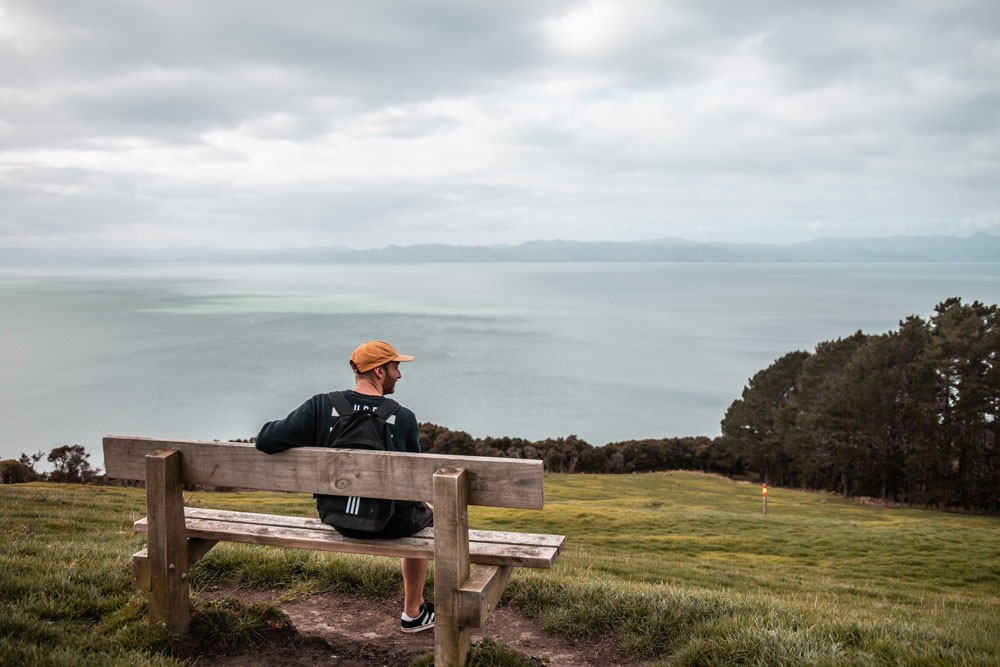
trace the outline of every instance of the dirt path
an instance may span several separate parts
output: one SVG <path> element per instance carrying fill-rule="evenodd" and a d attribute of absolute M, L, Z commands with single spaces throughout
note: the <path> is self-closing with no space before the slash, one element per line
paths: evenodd
<path fill-rule="evenodd" d="M 197 667 L 311 667 L 320 665 L 342 667 L 404 667 L 417 657 L 433 650 L 433 630 L 410 636 L 399 631 L 398 601 L 374 600 L 343 595 L 322 594 L 302 597 L 278 603 L 278 607 L 291 623 L 294 630 L 273 634 L 264 645 L 253 651 L 241 650 L 237 652 L 205 646 L 196 647 L 188 656 Z M 636 667 L 639 663 L 623 660 L 610 640 L 592 639 L 576 642 L 544 634 L 537 624 L 504 605 L 495 611 L 482 629 L 473 632 L 473 642 L 487 636 L 535 659 L 539 665 L 583 667 Z M 238 598 L 245 603 L 276 599 L 276 594 L 264 592 L 249 593 L 230 590 L 216 590 L 209 596 Z"/>

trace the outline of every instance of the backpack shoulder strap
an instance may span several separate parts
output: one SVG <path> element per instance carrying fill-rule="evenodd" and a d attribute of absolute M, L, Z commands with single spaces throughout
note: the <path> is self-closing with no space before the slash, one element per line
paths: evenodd
<path fill-rule="evenodd" d="M 386 420 L 387 420 L 401 407 L 399 403 L 390 398 L 385 398 L 385 400 L 378 406 L 377 411 L 378 416 Z"/>
<path fill-rule="evenodd" d="M 328 396 L 336 411 L 339 416 L 344 416 L 353 413 L 354 409 L 342 391 L 336 391 L 334 392 L 329 392 Z"/>

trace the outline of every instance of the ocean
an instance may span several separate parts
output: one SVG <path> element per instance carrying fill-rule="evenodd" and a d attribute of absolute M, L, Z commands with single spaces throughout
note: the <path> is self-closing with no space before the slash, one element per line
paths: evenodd
<path fill-rule="evenodd" d="M 818 343 L 862 331 L 873 334 L 891 331 L 909 314 L 930 317 L 936 304 L 951 297 L 1000 303 L 1000 264 L 523 263 L 390 265 L 126 265 L 103 268 L 0 267 L 0 460 L 68 444 L 84 444 L 94 465 L 103 466 L 100 445 L 103 434 L 205 439 L 249 438 L 268 420 L 281 418 L 313 394 L 353 386 L 347 359 L 355 346 L 366 339 L 385 339 L 417 360 L 404 365 L 395 397 L 426 421 L 479 436 L 507 436 L 534 439 L 575 435 L 595 445 L 629 439 L 720 434 L 720 421 L 751 376 L 791 350 L 813 350 Z"/>

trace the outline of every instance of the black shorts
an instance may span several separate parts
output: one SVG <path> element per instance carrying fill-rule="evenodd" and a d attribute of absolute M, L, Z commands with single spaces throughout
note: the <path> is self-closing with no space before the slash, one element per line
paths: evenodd
<path fill-rule="evenodd" d="M 334 526 L 335 530 L 346 537 L 361 539 L 392 539 L 410 536 L 425 528 L 433 526 L 433 514 L 429 507 L 422 502 L 396 501 L 396 511 L 383 529 L 375 533 L 353 530 Z"/>

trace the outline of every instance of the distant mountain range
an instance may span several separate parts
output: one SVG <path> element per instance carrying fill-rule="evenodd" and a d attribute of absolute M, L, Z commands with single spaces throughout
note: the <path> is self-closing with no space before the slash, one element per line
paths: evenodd
<path fill-rule="evenodd" d="M 0 261 L 3 265 L 178 262 L 354 263 L 517 262 L 906 262 L 960 263 L 975 262 L 1000 262 L 1000 236 L 980 232 L 967 237 L 941 236 L 901 236 L 845 239 L 823 238 L 789 245 L 722 243 L 701 243 L 677 239 L 665 239 L 631 242 L 532 241 L 516 245 L 466 246 L 427 244 L 360 250 L 341 247 L 321 247 L 261 251 L 194 248 L 142 252 L 50 250 L 0 247 Z"/>

